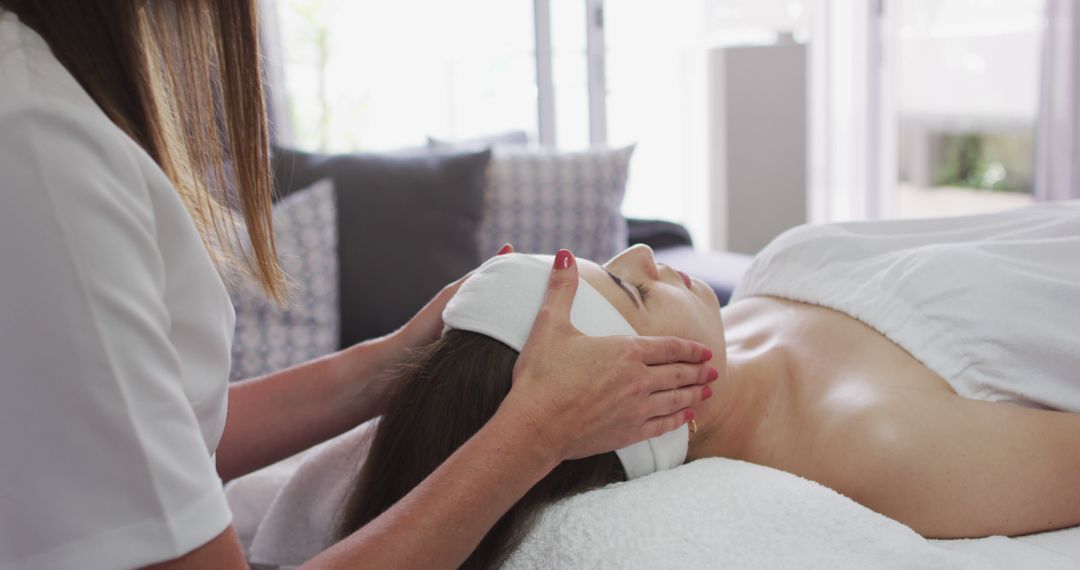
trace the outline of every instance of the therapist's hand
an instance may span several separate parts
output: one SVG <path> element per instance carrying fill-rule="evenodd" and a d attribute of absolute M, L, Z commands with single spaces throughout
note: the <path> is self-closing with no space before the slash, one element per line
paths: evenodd
<path fill-rule="evenodd" d="M 446 286 L 401 328 L 381 338 L 368 341 L 341 351 L 335 355 L 339 369 L 346 370 L 342 374 L 347 378 L 345 391 L 346 397 L 356 402 L 356 423 L 361 422 L 382 413 L 399 375 L 390 373 L 415 350 L 425 347 L 440 338 L 444 327 L 442 313 L 446 305 L 472 273 L 471 272 Z M 506 244 L 495 255 L 500 255 L 514 251 L 511 244 Z"/>
<path fill-rule="evenodd" d="M 391 335 L 398 347 L 406 350 L 421 348 L 439 339 L 444 327 L 442 313 L 446 305 L 472 273 L 472 271 L 461 278 L 446 286 L 430 301 L 407 323 Z M 513 246 L 506 243 L 495 255 L 501 255 L 513 252 Z"/>
<path fill-rule="evenodd" d="M 712 394 L 704 385 L 718 378 L 718 372 L 705 364 L 712 356 L 708 348 L 699 343 L 672 337 L 587 337 L 570 323 L 570 310 L 578 284 L 577 265 L 571 253 L 563 249 L 557 256 L 545 300 L 526 344 L 515 366 L 513 387 L 497 413 L 510 415 L 528 423 L 539 444 L 554 452 L 558 461 L 581 458 L 614 450 L 673 430 L 693 419 L 693 407 Z"/>

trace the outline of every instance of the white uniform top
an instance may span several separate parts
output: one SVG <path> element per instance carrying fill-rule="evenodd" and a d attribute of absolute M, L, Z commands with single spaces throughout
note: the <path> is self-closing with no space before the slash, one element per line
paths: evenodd
<path fill-rule="evenodd" d="M 152 159 L 111 123 L 38 36 L 9 13 L 0 10 L 0 569 L 127 568 L 178 557 L 221 533 L 231 520 L 212 456 L 223 431 L 234 314 L 229 297 L 176 191 Z"/>
<path fill-rule="evenodd" d="M 1045 204 L 997 214 L 940 219 L 863 222 L 799 227 L 780 235 L 758 255 L 734 295 L 733 302 L 753 295 L 770 295 L 824 306 L 850 315 L 884 334 L 950 383 L 959 395 L 974 399 L 1010 402 L 1080 412 L 1080 200 Z"/>

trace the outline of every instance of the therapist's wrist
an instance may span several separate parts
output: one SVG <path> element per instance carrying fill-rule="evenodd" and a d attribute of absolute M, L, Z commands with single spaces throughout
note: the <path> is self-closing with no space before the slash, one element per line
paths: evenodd
<path fill-rule="evenodd" d="M 339 398 L 353 408 L 357 424 L 382 414 L 388 404 L 388 400 L 396 380 L 393 371 L 408 355 L 409 351 L 402 338 L 394 334 L 362 342 L 337 352 L 329 357 L 332 361 L 331 365 L 338 389 Z"/>
<path fill-rule="evenodd" d="M 535 469 L 542 471 L 541 477 L 547 474 L 565 459 L 564 442 L 558 441 L 557 430 L 547 429 L 544 419 L 535 413 L 535 407 L 525 398 L 511 391 L 484 428 L 501 434 L 508 448 Z"/>

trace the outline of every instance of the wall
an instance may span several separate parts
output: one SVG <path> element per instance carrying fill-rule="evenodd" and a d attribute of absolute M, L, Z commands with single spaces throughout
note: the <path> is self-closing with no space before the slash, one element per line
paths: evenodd
<path fill-rule="evenodd" d="M 753 254 L 786 229 L 807 222 L 807 147 L 806 48 L 789 40 L 766 46 L 721 47 L 710 49 L 707 56 L 707 76 L 709 108 L 709 178 L 711 230 L 710 241 L 711 248 Z"/>

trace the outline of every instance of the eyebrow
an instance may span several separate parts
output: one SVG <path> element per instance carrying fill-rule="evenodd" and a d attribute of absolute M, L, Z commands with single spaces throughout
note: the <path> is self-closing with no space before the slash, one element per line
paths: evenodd
<path fill-rule="evenodd" d="M 640 305 L 638 301 L 631 292 L 623 280 L 622 280 L 609 271 L 605 270 L 605 271 L 617 286 L 619 286 L 626 294 L 630 299 L 636 308 L 640 309 Z"/>

